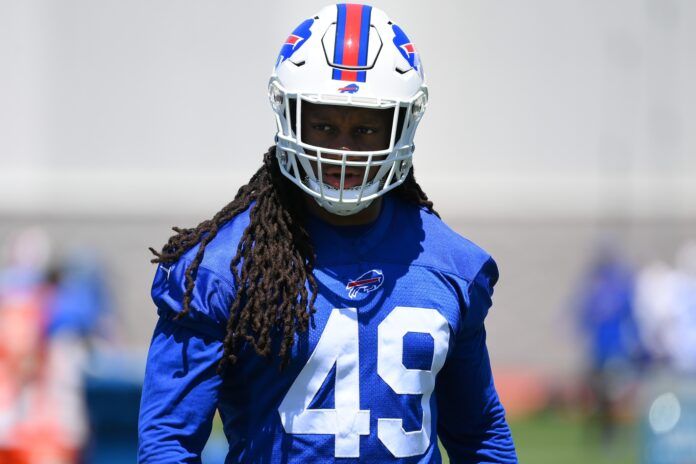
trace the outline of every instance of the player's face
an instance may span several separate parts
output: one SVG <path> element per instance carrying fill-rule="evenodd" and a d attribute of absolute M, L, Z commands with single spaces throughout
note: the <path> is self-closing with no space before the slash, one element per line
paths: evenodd
<path fill-rule="evenodd" d="M 389 145 L 393 114 L 393 110 L 385 110 L 343 106 L 321 105 L 303 102 L 302 107 L 302 123 L 301 128 L 303 141 L 309 144 L 332 149 L 350 151 L 363 151 L 368 152 L 386 149 Z M 352 188 L 362 185 L 364 174 L 364 168 L 357 166 L 347 166 L 344 181 L 344 188 Z M 322 168 L 323 182 L 335 188 L 340 188 L 341 166 L 324 164 Z M 373 166 L 368 176 L 368 180 L 374 178 L 380 166 Z M 339 155 L 322 154 L 324 158 L 340 159 Z M 348 157 L 348 160 L 363 161 L 362 157 Z"/>

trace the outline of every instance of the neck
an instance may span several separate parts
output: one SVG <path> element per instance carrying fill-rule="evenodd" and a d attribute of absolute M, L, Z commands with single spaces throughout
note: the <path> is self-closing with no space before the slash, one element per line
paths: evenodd
<path fill-rule="evenodd" d="M 376 199 L 366 208 L 355 214 L 346 216 L 336 215 L 329 212 L 320 206 L 314 199 L 305 194 L 305 203 L 310 213 L 328 223 L 334 226 L 356 226 L 365 225 L 374 222 L 378 217 L 381 211 L 382 201 L 382 196 Z"/>

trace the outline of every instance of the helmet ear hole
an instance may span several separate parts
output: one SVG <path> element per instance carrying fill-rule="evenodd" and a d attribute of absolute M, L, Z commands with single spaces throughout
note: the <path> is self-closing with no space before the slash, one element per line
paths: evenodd
<path fill-rule="evenodd" d="M 293 134 L 297 134 L 296 125 L 296 115 L 297 103 L 295 98 L 288 98 L 289 120 L 291 130 Z"/>
<path fill-rule="evenodd" d="M 399 112 L 397 120 L 396 131 L 394 142 L 397 143 L 400 139 L 403 132 L 404 126 L 405 117 L 407 109 L 404 105 L 399 107 Z"/>

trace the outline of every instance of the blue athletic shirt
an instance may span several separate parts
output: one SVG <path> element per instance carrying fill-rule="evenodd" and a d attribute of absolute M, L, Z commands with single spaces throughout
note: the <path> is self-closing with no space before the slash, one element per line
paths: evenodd
<path fill-rule="evenodd" d="M 225 463 L 318 463 L 339 462 L 440 463 L 439 437 L 453 463 L 517 463 L 517 458 L 505 414 L 494 387 L 486 345 L 484 323 L 498 273 L 495 262 L 485 251 L 454 232 L 430 212 L 387 194 L 377 221 L 365 227 L 334 227 L 312 216 L 307 224 L 317 255 L 315 274 L 319 290 L 309 330 L 296 336 L 289 365 L 281 371 L 277 355 L 268 360 L 243 347 L 236 362 L 221 375 L 215 371 L 222 354 L 230 306 L 235 294 L 230 262 L 249 220 L 248 210 L 227 223 L 208 245 L 196 278 L 191 311 L 177 322 L 172 318 L 183 309 L 184 273 L 198 248 L 189 249 L 176 263 L 158 266 L 151 293 L 159 315 L 149 353 L 139 419 L 139 463 L 197 463 L 209 435 L 215 411 L 219 410 L 230 449 Z"/>

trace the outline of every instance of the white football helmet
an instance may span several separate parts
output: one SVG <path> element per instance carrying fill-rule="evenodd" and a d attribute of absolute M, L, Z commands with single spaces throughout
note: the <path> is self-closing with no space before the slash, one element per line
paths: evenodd
<path fill-rule="evenodd" d="M 278 124 L 276 154 L 282 173 L 332 214 L 351 215 L 367 207 L 375 199 L 401 184 L 409 173 L 414 147 L 413 140 L 416 128 L 426 108 L 428 93 L 419 56 L 406 34 L 379 9 L 367 5 L 353 4 L 339 4 L 323 8 L 318 14 L 300 24 L 286 40 L 280 52 L 269 83 L 269 96 Z M 302 141 L 301 127 L 303 102 L 381 109 L 394 109 L 389 147 L 378 151 L 346 151 L 311 145 Z M 346 166 L 357 167 L 364 171 L 361 185 L 344 189 Z M 341 166 L 340 186 L 336 188 L 324 182 L 323 172 L 328 165 Z M 370 178 L 371 168 L 377 168 L 376 174 Z"/>

